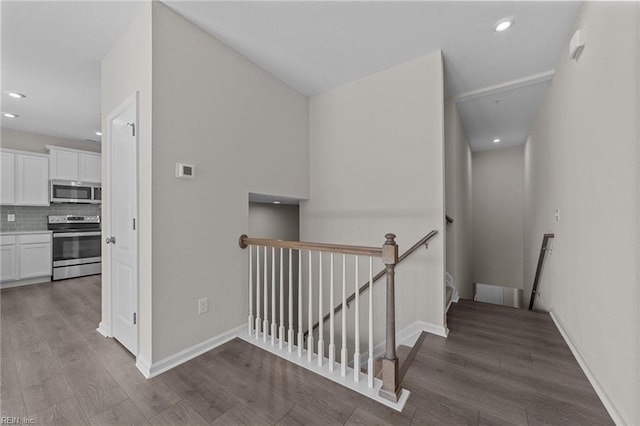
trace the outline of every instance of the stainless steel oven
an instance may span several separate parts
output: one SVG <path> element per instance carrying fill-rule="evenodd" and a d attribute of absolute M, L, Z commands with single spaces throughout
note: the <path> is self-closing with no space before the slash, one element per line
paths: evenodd
<path fill-rule="evenodd" d="M 51 196 L 50 201 L 53 203 L 80 203 L 97 204 L 101 203 L 101 186 L 97 184 L 83 184 L 78 182 L 68 181 L 51 181 Z"/>
<path fill-rule="evenodd" d="M 53 231 L 53 280 L 57 280 L 81 276 L 99 274 L 101 273 L 101 239 L 100 216 L 48 216 L 48 228 Z"/>

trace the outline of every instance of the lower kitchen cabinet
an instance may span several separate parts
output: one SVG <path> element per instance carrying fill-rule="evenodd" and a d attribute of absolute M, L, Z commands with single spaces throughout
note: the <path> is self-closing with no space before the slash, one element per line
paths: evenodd
<path fill-rule="evenodd" d="M 40 281 L 48 281 L 52 273 L 52 256 L 51 233 L 30 233 L 28 234 L 12 234 L 0 236 L 0 251 L 2 270 L 0 280 L 4 283 L 10 284 L 2 287 L 24 284 L 28 284 Z"/>
<path fill-rule="evenodd" d="M 0 245 L 0 281 L 9 281 L 18 279 L 17 262 L 17 254 L 16 250 L 15 237 L 11 236 L 14 241 L 8 244 L 4 244 L 6 239 L 1 236 L 3 245 Z"/>

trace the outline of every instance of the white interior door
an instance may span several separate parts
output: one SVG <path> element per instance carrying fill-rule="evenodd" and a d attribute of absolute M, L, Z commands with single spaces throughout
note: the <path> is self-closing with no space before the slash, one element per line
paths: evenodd
<path fill-rule="evenodd" d="M 137 136 L 135 135 L 137 115 L 137 104 L 134 96 L 130 104 L 109 121 L 111 149 L 110 191 L 111 209 L 110 226 L 109 245 L 111 264 L 110 269 L 112 324 L 112 335 L 132 353 L 137 356 L 138 342 L 137 320 L 138 302 L 137 246 L 136 229 L 137 203 Z"/>

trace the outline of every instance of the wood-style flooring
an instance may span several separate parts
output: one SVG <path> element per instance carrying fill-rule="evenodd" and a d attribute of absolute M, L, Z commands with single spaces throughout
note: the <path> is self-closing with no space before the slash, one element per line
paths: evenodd
<path fill-rule="evenodd" d="M 124 424 L 201 425 L 331 424 L 368 425 L 400 424 L 453 425 L 601 425 L 613 423 L 547 315 L 462 301 L 453 305 L 449 313 L 449 339 L 428 335 L 406 373 L 403 384 L 412 394 L 403 413 L 396 412 L 240 340 L 236 339 L 150 380 L 146 380 L 134 366 L 134 358 L 114 340 L 105 338 L 95 331 L 100 318 L 100 276 L 1 290 L 1 378 L 0 399 L 2 415 L 33 418 L 37 424 L 101 425 Z"/>

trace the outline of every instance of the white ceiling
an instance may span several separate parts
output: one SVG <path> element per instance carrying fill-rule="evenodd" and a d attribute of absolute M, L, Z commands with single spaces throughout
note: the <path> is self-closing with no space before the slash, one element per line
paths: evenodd
<path fill-rule="evenodd" d="M 582 3 L 576 2 L 251 2 L 235 1 L 217 2 L 166 1 L 167 5 L 302 93 L 312 95 L 440 49 L 445 57 L 445 83 L 447 96 L 459 96 L 491 86 L 552 70 L 570 35 L 570 29 Z M 29 97 L 19 102 L 2 95 L 2 110 L 21 114 L 18 120 L 3 119 L 2 126 L 75 139 L 95 138 L 93 131 L 99 127 L 99 61 L 140 8 L 139 2 L 2 2 L 2 89 L 25 92 Z M 466 111 L 475 103 L 472 113 L 461 113 L 470 140 L 486 139 L 487 135 L 505 135 L 505 139 L 522 139 L 534 115 L 545 86 L 539 83 L 536 92 L 532 87 L 513 97 L 523 109 L 519 118 L 502 116 L 504 109 L 487 107 L 482 101 L 459 106 Z M 492 25 L 505 16 L 515 16 L 516 24 L 505 33 L 495 33 Z"/>
<path fill-rule="evenodd" d="M 20 115 L 17 119 L 2 118 L 2 126 L 25 131 L 71 139 L 100 139 L 94 132 L 100 129 L 100 61 L 140 9 L 142 2 L 87 1 L 65 2 L 59 1 L 2 1 L 1 42 L 2 112 L 11 112 Z M 28 98 L 17 100 L 5 94 L 8 89 L 26 94 Z"/>

